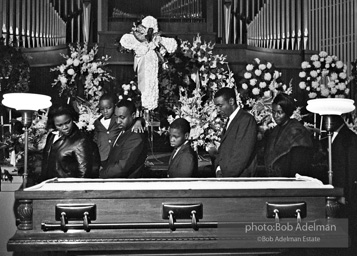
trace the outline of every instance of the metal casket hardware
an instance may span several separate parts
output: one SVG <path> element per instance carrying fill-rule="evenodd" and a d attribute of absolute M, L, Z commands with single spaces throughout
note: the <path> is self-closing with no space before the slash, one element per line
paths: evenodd
<path fill-rule="evenodd" d="M 178 219 L 191 219 L 191 227 L 195 230 L 199 230 L 197 222 L 201 219 L 203 218 L 203 207 L 202 203 L 188 204 L 173 204 L 163 203 L 162 206 L 162 218 L 164 219 L 168 219 L 169 221 L 169 227 L 172 231 L 176 231 L 175 222 Z"/>
<path fill-rule="evenodd" d="M 267 202 L 266 205 L 266 209 L 267 213 L 266 214 L 267 218 L 275 218 L 276 223 L 277 221 L 278 223 L 281 218 L 296 218 L 298 223 L 300 223 L 302 218 L 305 218 L 306 216 L 307 207 L 306 202 L 281 202 L 277 203 Z"/>
<path fill-rule="evenodd" d="M 90 230 L 89 225 L 91 221 L 92 220 L 96 220 L 96 205 L 94 204 L 57 204 L 55 207 L 55 219 L 61 223 L 61 227 L 62 231 L 66 232 L 68 229 L 67 225 L 69 220 L 70 221 L 78 221 L 83 220 L 83 227 L 88 233 Z"/>

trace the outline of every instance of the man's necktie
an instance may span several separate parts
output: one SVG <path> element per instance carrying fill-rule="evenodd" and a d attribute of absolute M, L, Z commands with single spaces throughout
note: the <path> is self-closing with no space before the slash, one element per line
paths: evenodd
<path fill-rule="evenodd" d="M 226 133 L 227 127 L 230 119 L 228 118 L 226 122 L 222 132 L 222 136 Z"/>

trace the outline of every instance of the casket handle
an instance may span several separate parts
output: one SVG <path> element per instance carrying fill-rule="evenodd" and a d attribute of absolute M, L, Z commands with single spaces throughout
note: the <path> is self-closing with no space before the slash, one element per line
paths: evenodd
<path fill-rule="evenodd" d="M 177 230 L 176 229 L 174 225 L 175 220 L 174 217 L 174 213 L 171 209 L 168 213 L 169 213 L 169 228 L 173 231 Z"/>
<path fill-rule="evenodd" d="M 165 219 L 169 219 L 169 227 L 173 232 L 176 228 L 175 223 L 176 219 L 191 219 L 191 227 L 195 230 L 197 231 L 199 229 L 198 222 L 201 217 L 202 220 L 203 214 L 203 207 L 202 203 L 193 203 L 189 204 L 185 203 L 163 203 L 162 206 L 162 218 Z"/>
<path fill-rule="evenodd" d="M 67 229 L 66 225 L 68 222 L 66 215 L 66 213 L 65 212 L 61 212 L 60 223 L 61 229 L 62 231 L 67 232 L 68 228 Z"/>
<path fill-rule="evenodd" d="M 89 213 L 88 212 L 84 212 L 83 223 L 84 230 L 88 232 L 90 231 L 89 223 L 90 223 Z"/>
<path fill-rule="evenodd" d="M 191 213 L 192 217 L 192 228 L 196 231 L 198 231 L 198 227 L 197 222 L 198 220 L 196 218 L 196 211 L 194 210 L 193 209 Z"/>
<path fill-rule="evenodd" d="M 278 223 L 280 219 L 285 218 L 296 218 L 298 223 L 300 223 L 302 219 L 306 217 L 307 213 L 307 207 L 306 202 L 267 202 L 266 205 L 267 215 L 266 213 L 267 218 L 275 218 L 276 223 L 277 221 Z"/>
<path fill-rule="evenodd" d="M 296 210 L 297 222 L 297 223 L 301 223 L 301 211 L 302 210 L 298 209 Z"/>
<path fill-rule="evenodd" d="M 279 223 L 279 210 L 278 209 L 274 209 L 274 211 L 273 211 L 275 214 L 275 222 L 278 223 Z"/>

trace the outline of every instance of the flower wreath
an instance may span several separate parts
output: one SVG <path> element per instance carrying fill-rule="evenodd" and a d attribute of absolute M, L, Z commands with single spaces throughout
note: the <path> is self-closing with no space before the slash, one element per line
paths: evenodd
<path fill-rule="evenodd" d="M 307 92 L 310 99 L 319 98 L 347 98 L 349 94 L 350 90 L 346 85 L 348 81 L 346 72 L 347 66 L 334 55 L 330 56 L 327 52 L 321 51 L 320 53 L 311 56 L 310 61 L 306 61 L 302 62 L 301 66 L 302 70 L 299 74 L 301 81 L 299 84 L 299 88 Z"/>
<path fill-rule="evenodd" d="M 272 103 L 275 96 L 281 92 L 288 94 L 292 94 L 292 88 L 291 84 L 287 86 L 283 82 L 281 76 L 281 72 L 275 68 L 272 62 L 264 62 L 257 58 L 256 57 L 252 63 L 247 64 L 243 76 L 244 77 L 241 81 L 241 88 L 240 92 L 243 107 L 249 111 L 249 113 L 253 115 L 258 125 L 258 139 L 262 139 L 266 131 L 276 126 L 272 116 Z M 300 108 L 297 108 L 292 117 L 300 120 Z"/>

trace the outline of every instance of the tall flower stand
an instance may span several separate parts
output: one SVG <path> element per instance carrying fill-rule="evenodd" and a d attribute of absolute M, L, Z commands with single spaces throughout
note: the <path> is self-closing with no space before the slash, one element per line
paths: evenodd
<path fill-rule="evenodd" d="M 332 137 L 333 133 L 337 128 L 334 121 L 334 116 L 339 116 L 343 114 L 351 112 L 355 109 L 354 101 L 350 99 L 338 98 L 325 98 L 321 99 L 308 100 L 307 110 L 313 113 L 316 113 L 322 116 L 324 120 L 325 129 L 326 129 L 328 137 L 328 180 L 330 185 L 333 185 L 333 180 L 332 157 Z M 327 201 L 326 214 L 328 219 L 332 219 L 338 215 L 339 210 L 340 206 L 337 202 L 335 197 L 327 197 Z"/>

